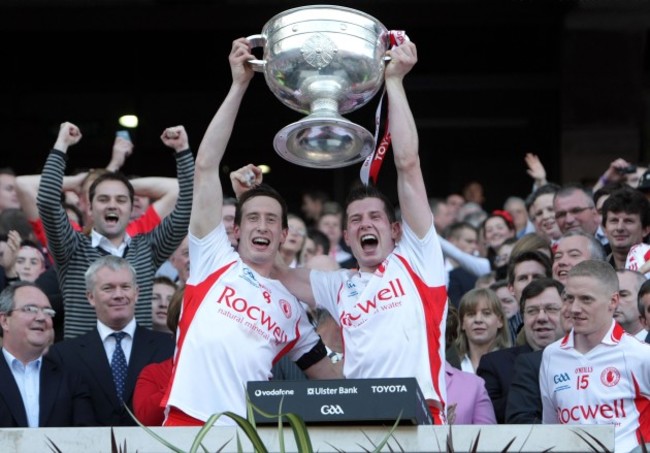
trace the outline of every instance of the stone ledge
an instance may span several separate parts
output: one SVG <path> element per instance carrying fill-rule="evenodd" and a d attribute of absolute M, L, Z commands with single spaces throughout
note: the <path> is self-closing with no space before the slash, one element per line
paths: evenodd
<path fill-rule="evenodd" d="M 582 426 L 552 425 L 466 425 L 451 427 L 454 450 L 458 453 L 469 451 L 476 437 L 480 433 L 477 453 L 501 453 L 511 439 L 515 439 L 508 452 L 537 453 L 551 447 L 553 453 L 582 453 L 593 450 L 575 433 L 588 433 L 597 439 L 610 451 L 614 451 L 614 425 L 586 425 Z M 95 428 L 39 428 L 35 429 L 7 428 L 0 430 L 0 452 L 40 453 L 50 450 L 48 438 L 64 453 L 89 452 L 108 453 L 111 448 L 111 427 Z M 371 451 L 384 437 L 391 428 L 380 426 L 310 426 L 308 428 L 314 451 L 322 453 L 345 451 L 349 453 Z M 438 426 L 399 426 L 383 451 L 408 452 L 444 452 L 450 427 Z M 115 427 L 114 431 L 117 444 L 123 447 L 126 441 L 126 452 L 150 453 L 170 451 L 140 427 Z M 237 452 L 236 428 L 226 427 L 215 427 L 209 431 L 203 442 L 208 451 Z M 189 451 L 199 428 L 167 428 L 157 427 L 151 429 L 176 447 Z M 280 451 L 278 428 L 262 427 L 257 429 L 268 451 Z M 285 452 L 295 452 L 296 448 L 291 428 L 285 425 L 284 434 Z M 252 447 L 246 436 L 240 430 L 239 435 L 244 451 L 252 451 Z"/>

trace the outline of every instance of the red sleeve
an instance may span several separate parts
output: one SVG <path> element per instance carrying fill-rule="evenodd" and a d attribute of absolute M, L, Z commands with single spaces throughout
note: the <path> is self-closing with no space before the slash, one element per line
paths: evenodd
<path fill-rule="evenodd" d="M 158 214 L 151 204 L 143 215 L 137 219 L 134 220 L 129 223 L 126 229 L 126 233 L 133 237 L 139 234 L 143 234 L 147 233 L 151 231 L 160 224 L 161 220 Z"/>
<path fill-rule="evenodd" d="M 160 363 L 153 363 L 144 367 L 138 377 L 134 391 L 133 398 L 133 407 L 135 416 L 140 422 L 146 426 L 162 426 L 164 419 L 164 408 L 160 406 L 162 399 L 167 389 L 169 379 L 171 378 L 172 366 L 172 357 Z"/>
<path fill-rule="evenodd" d="M 42 221 L 39 217 L 38 219 L 34 220 L 28 220 L 29 224 L 30 224 L 37 239 L 43 247 L 47 247 L 47 240 L 43 226 Z"/>

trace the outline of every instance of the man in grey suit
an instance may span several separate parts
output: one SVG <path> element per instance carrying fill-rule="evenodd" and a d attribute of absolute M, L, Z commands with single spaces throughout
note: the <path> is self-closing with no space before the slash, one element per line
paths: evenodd
<path fill-rule="evenodd" d="M 134 314 L 138 292 L 135 271 L 131 264 L 123 258 L 109 255 L 100 258 L 91 264 L 85 275 L 88 302 L 94 307 L 97 317 L 97 328 L 77 338 L 62 341 L 52 346 L 49 355 L 58 362 L 82 374 L 89 383 L 98 426 L 125 426 L 136 424 L 125 408 L 127 404 L 132 412 L 132 397 L 137 377 L 144 366 L 168 359 L 173 353 L 174 344 L 171 334 L 156 332 L 137 325 Z"/>

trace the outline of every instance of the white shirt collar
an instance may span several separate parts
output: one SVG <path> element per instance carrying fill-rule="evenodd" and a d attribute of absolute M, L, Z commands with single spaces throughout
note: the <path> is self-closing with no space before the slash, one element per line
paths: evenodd
<path fill-rule="evenodd" d="M 3 347 L 2 350 L 3 353 L 6 361 L 9 366 L 12 367 L 14 362 L 16 362 L 22 366 L 22 362 L 10 353 L 7 349 Z M 42 355 L 35 360 L 28 363 L 27 365 L 34 364 L 36 365 L 37 369 L 40 369 L 40 366 L 42 362 Z"/>
<path fill-rule="evenodd" d="M 131 237 L 125 232 L 124 239 L 122 243 L 119 247 L 117 247 L 103 235 L 99 233 L 93 228 L 91 231 L 91 245 L 95 248 L 100 247 L 104 250 L 112 255 L 122 257 L 127 246 L 130 245 Z"/>
<path fill-rule="evenodd" d="M 97 323 L 97 329 L 99 333 L 100 337 L 103 343 L 113 332 L 119 332 L 110 328 L 98 320 Z M 136 327 L 136 321 L 134 317 L 124 328 L 118 331 L 125 332 L 132 339 L 133 339 Z"/>

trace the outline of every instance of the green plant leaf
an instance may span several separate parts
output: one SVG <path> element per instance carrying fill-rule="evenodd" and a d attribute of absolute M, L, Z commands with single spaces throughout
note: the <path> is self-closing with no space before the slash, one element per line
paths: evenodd
<path fill-rule="evenodd" d="M 397 418 L 395 422 L 391 428 L 381 441 L 376 446 L 374 443 L 366 433 L 362 431 L 363 434 L 366 438 L 371 444 L 375 449 L 371 451 L 377 453 L 381 451 L 391 437 L 393 437 L 394 432 L 399 425 L 401 417 L 403 411 L 400 411 Z M 369 452 L 370 450 L 365 449 L 362 445 L 356 444 L 361 448 Z M 388 445 L 389 450 L 392 451 L 392 446 Z"/>
<path fill-rule="evenodd" d="M 303 419 L 298 415 L 294 413 L 281 413 L 282 398 L 281 400 L 278 414 L 270 414 L 260 409 L 250 402 L 248 402 L 249 408 L 267 418 L 271 419 L 278 418 L 278 423 L 280 447 L 280 451 L 284 453 L 284 444 L 282 420 L 286 417 L 292 429 L 294 436 L 297 451 L 304 453 L 313 453 L 313 448 L 308 431 Z M 249 415 L 249 417 L 253 417 L 253 415 Z"/>
<path fill-rule="evenodd" d="M 302 453 L 313 453 L 313 448 L 309 434 L 306 425 L 301 417 L 294 413 L 289 413 L 284 415 L 288 420 L 291 426 L 294 436 L 296 444 L 297 450 Z"/>
<path fill-rule="evenodd" d="M 258 434 L 255 427 L 246 419 L 235 413 L 228 411 L 218 414 L 214 415 L 210 418 L 216 417 L 215 422 L 218 417 L 223 415 L 228 417 L 235 421 L 238 426 L 242 429 L 250 441 L 253 445 L 254 450 L 259 453 L 269 453 Z"/>
<path fill-rule="evenodd" d="M 157 440 L 165 446 L 171 450 L 177 453 L 186 453 L 185 451 L 179 448 L 172 444 L 145 425 L 140 422 L 131 411 L 126 404 L 124 406 L 126 410 L 136 423 L 141 427 L 151 436 Z"/>

